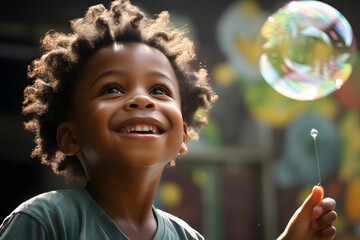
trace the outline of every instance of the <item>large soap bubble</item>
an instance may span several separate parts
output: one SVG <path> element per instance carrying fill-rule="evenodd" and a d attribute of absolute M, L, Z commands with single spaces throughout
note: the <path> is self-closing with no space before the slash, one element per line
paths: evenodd
<path fill-rule="evenodd" d="M 260 47 L 260 60 L 259 58 L 260 71 L 265 80 L 278 92 L 287 97 L 297 100 L 314 100 L 328 95 L 341 87 L 351 74 L 356 53 L 356 45 L 351 26 L 342 14 L 332 7 L 324 3 L 317 1 L 291 1 L 268 18 L 261 30 Z"/>

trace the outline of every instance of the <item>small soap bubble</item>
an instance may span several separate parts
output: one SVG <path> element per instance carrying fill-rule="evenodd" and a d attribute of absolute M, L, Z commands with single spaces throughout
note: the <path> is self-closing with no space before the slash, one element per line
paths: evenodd
<path fill-rule="evenodd" d="M 277 91 L 284 96 L 297 100 L 314 100 L 327 96 L 341 87 L 349 77 L 352 71 L 354 62 L 356 55 L 356 45 L 352 29 L 349 23 L 342 14 L 332 7 L 324 3 L 317 1 L 291 1 L 268 18 L 261 30 L 259 45 L 260 54 L 259 63 L 260 71 L 265 80 Z"/>
<path fill-rule="evenodd" d="M 315 139 L 318 135 L 318 131 L 316 129 L 312 128 L 310 132 L 310 135 Z"/>

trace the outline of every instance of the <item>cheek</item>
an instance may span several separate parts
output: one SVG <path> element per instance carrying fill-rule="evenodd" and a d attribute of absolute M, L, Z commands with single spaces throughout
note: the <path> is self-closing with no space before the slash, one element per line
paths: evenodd
<path fill-rule="evenodd" d="M 81 116 L 79 116 L 80 121 L 77 122 L 78 129 L 80 129 L 79 134 L 79 141 L 83 149 L 93 148 L 97 146 L 100 146 L 103 141 L 109 134 L 108 127 L 108 122 L 110 115 L 110 111 L 103 105 L 94 105 L 96 106 L 90 104 L 88 108 L 84 108 L 81 112 Z"/>
<path fill-rule="evenodd" d="M 171 140 L 175 143 L 177 150 L 179 150 L 181 146 L 183 139 L 184 128 L 183 124 L 183 117 L 181 111 L 178 107 L 172 107 L 174 108 L 169 108 L 167 115 L 172 125 L 173 137 L 175 139 Z"/>
<path fill-rule="evenodd" d="M 176 102 L 167 102 L 169 103 L 165 103 L 159 108 L 161 108 L 160 111 L 164 113 L 165 117 L 166 116 L 173 127 L 176 128 L 180 126 L 181 126 L 182 129 L 183 123 L 183 119 L 181 109 Z"/>
<path fill-rule="evenodd" d="M 104 119 L 106 115 L 99 111 L 100 114 L 94 115 L 89 115 L 83 123 L 81 127 L 81 138 L 79 142 L 82 154 L 82 162 L 85 166 L 85 169 L 92 169 L 97 168 L 101 166 L 101 161 L 98 160 L 105 158 L 103 157 L 108 155 L 107 149 L 107 145 L 109 145 L 109 132 L 107 126 L 108 122 Z"/>

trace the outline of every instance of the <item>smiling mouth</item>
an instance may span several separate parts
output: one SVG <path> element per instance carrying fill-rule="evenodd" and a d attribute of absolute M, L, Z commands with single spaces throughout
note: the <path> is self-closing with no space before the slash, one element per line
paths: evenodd
<path fill-rule="evenodd" d="M 134 124 L 136 125 L 131 125 L 122 127 L 117 131 L 124 134 L 163 134 L 165 131 L 162 129 L 154 125 L 150 124 Z"/>

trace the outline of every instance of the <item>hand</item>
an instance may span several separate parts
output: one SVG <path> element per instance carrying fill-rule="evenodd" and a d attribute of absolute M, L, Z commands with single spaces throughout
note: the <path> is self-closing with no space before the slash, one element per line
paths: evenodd
<path fill-rule="evenodd" d="M 336 229 L 333 225 L 337 217 L 336 211 L 334 211 L 336 204 L 335 200 L 328 198 L 323 199 L 324 193 L 323 188 L 319 186 L 315 186 L 312 192 L 304 202 L 300 208 L 296 211 L 290 220 L 284 232 L 277 240 L 302 240 L 325 239 L 334 239 L 336 233 Z"/>

